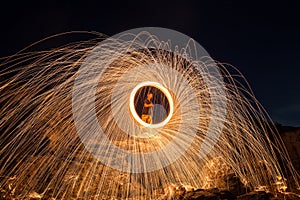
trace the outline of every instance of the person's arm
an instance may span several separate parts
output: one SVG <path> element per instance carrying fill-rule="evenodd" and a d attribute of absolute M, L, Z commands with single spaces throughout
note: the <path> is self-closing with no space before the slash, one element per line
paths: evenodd
<path fill-rule="evenodd" d="M 153 103 L 149 102 L 151 103 L 146 103 L 145 101 L 144 106 L 145 107 L 152 107 L 153 105 Z"/>

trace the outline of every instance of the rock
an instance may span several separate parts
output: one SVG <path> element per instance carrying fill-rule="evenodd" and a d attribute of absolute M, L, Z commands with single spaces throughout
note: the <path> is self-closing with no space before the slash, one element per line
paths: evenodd
<path fill-rule="evenodd" d="M 223 191 L 220 191 L 219 195 L 220 193 L 220 199 L 225 200 L 232 200 L 236 199 L 236 196 L 232 193 L 229 191 L 225 191 L 227 190 Z"/>
<path fill-rule="evenodd" d="M 271 195 L 266 193 L 267 192 L 261 191 L 253 191 L 239 196 L 238 195 L 237 200 L 269 200 Z"/>
<path fill-rule="evenodd" d="M 186 193 L 186 194 L 183 199 L 189 200 L 187 199 L 202 200 L 234 200 L 237 198 L 231 192 L 227 191 L 219 191 L 218 189 L 214 189 L 212 190 L 197 190 L 192 192 L 192 194 Z"/>
<path fill-rule="evenodd" d="M 168 199 L 185 200 L 235 200 L 236 198 L 235 194 L 234 196 L 230 191 L 223 190 L 221 191 L 217 188 L 210 189 L 204 190 L 205 189 L 190 190 L 186 190 L 183 185 L 175 188 L 174 187 L 175 191 L 171 192 L 172 196 L 168 196 L 167 200 Z"/>
<path fill-rule="evenodd" d="M 300 128 L 286 127 L 283 126 L 278 128 L 279 131 L 282 139 L 285 145 L 291 160 L 296 170 L 300 170 Z"/>
<path fill-rule="evenodd" d="M 300 195 L 299 194 L 286 192 L 287 193 L 278 193 L 277 192 L 276 197 L 273 197 L 269 199 L 271 200 L 298 200 L 300 199 Z"/>
<path fill-rule="evenodd" d="M 232 173 L 223 177 L 224 181 L 227 185 L 227 190 L 229 190 L 233 195 L 238 196 L 246 193 L 247 190 L 243 183 L 240 181 L 239 177 L 238 177 L 233 173 Z"/>
<path fill-rule="evenodd" d="M 185 198 L 183 199 L 199 200 L 215 200 L 219 199 L 217 194 L 212 193 L 205 190 L 197 190 L 192 194 L 194 195 L 187 197 L 189 198 Z"/>

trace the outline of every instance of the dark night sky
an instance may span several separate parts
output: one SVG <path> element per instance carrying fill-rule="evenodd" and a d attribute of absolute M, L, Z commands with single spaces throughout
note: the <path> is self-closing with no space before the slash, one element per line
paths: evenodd
<path fill-rule="evenodd" d="M 0 57 L 10 55 L 38 40 L 57 33 L 77 30 L 102 32 L 107 35 L 112 35 L 133 28 L 151 26 L 170 28 L 181 32 L 193 38 L 201 44 L 210 54 L 216 60 L 229 63 L 237 67 L 245 75 L 258 99 L 270 114 L 273 120 L 284 125 L 300 126 L 300 30 L 300 15 L 298 4 L 285 1 L 268 1 L 255 2 L 237 1 L 188 1 L 184 0 L 178 1 L 123 1 L 117 2 L 112 0 L 108 1 L 53 1 L 41 1 L 25 1 L 5 3 L 1 3 L 0 21 L 1 25 L 0 50 Z"/>

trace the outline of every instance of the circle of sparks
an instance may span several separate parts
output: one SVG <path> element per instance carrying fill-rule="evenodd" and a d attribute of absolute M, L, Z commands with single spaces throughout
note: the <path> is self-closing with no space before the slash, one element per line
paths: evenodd
<path fill-rule="evenodd" d="M 96 94 L 98 82 L 105 76 L 106 71 L 123 56 L 127 55 L 130 52 L 137 52 L 143 49 L 155 49 L 160 51 L 173 52 L 186 60 L 190 63 L 194 63 L 195 68 L 201 75 L 210 95 L 211 109 L 211 115 L 205 137 L 199 148 L 198 155 L 200 159 L 204 158 L 214 147 L 221 133 L 226 115 L 226 98 L 224 84 L 219 71 L 214 62 L 211 63 L 209 68 L 202 68 L 197 59 L 201 57 L 211 58 L 202 46 L 187 36 L 179 32 L 167 29 L 150 27 L 151 28 L 134 29 L 123 32 L 106 39 L 94 48 L 85 59 L 78 71 L 78 75 L 75 79 L 72 96 L 72 107 L 75 125 L 78 134 L 86 149 L 99 160 L 106 165 L 119 170 L 132 173 L 151 172 L 167 166 L 173 163 L 188 150 L 196 136 L 200 119 L 199 116 L 199 96 L 197 96 L 198 89 L 192 87 L 182 73 L 166 65 L 156 63 L 140 64 L 134 67 L 124 66 L 122 71 L 112 77 L 102 81 L 101 85 L 103 90 L 101 98 L 106 98 L 111 95 L 111 102 L 101 107 L 105 108 L 108 104 L 112 113 L 112 118 L 105 117 L 104 124 L 115 122 L 118 127 L 112 126 L 114 130 L 108 131 L 114 133 L 120 129 L 127 135 L 140 136 L 145 133 L 130 116 L 128 107 L 128 103 L 124 107 L 124 102 L 128 102 L 132 89 L 138 84 L 145 81 L 149 81 L 148 74 L 153 74 L 151 80 L 160 83 L 171 90 L 178 100 L 178 95 L 183 95 L 181 100 L 180 107 L 181 113 L 176 123 L 178 127 L 177 134 L 157 149 L 148 153 L 142 152 L 134 153 L 123 149 L 112 143 L 106 135 L 105 128 L 98 122 L 96 107 Z M 151 128 L 146 125 L 151 135 L 160 130 Z M 142 160 L 156 160 L 156 162 L 151 162 L 145 166 Z M 123 158 L 111 163 L 111 157 L 121 157 Z M 114 84 L 108 83 L 108 84 L 102 83 L 114 79 Z M 186 52 L 178 52 L 178 49 L 184 49 Z M 177 42 L 170 44 L 169 40 Z M 128 160 L 124 165 L 123 160 Z M 103 112 L 111 112 L 104 109 Z M 138 78 L 142 80 L 137 82 Z M 117 84 L 123 81 L 123 84 Z"/>
<path fill-rule="evenodd" d="M 167 124 L 170 120 L 172 116 L 174 108 L 174 105 L 172 97 L 169 91 L 164 87 L 160 84 L 156 82 L 146 81 L 148 82 L 143 82 L 137 85 L 132 91 L 130 95 L 129 105 L 131 113 L 135 120 L 140 124 L 145 127 L 152 128 L 159 128 Z M 141 88 L 146 86 L 152 86 L 162 91 L 167 98 L 170 106 L 170 110 L 168 115 L 162 122 L 154 124 L 149 124 L 143 121 L 139 116 L 136 111 L 134 104 L 134 99 L 137 92 L 137 91 Z"/>

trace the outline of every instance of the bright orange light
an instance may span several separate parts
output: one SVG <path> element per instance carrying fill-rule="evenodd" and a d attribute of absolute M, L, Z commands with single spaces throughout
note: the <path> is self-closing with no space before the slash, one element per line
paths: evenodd
<path fill-rule="evenodd" d="M 171 118 L 173 113 L 174 106 L 172 97 L 169 91 L 164 87 L 160 84 L 156 82 L 146 81 L 147 82 L 142 82 L 137 85 L 132 91 L 130 95 L 130 98 L 129 105 L 131 113 L 135 120 L 141 125 L 145 127 L 152 128 L 159 128 L 167 124 Z M 163 92 L 164 94 L 167 98 L 169 103 L 170 109 L 168 116 L 167 115 L 166 119 L 159 123 L 153 124 L 149 124 L 145 122 L 140 118 L 135 109 L 134 102 L 134 98 L 138 90 L 145 86 L 151 86 L 156 88 Z"/>

